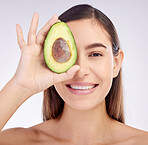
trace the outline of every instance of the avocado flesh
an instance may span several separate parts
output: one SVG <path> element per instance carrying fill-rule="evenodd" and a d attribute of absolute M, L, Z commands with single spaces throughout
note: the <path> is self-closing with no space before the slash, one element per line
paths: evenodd
<path fill-rule="evenodd" d="M 70 29 L 66 23 L 62 22 L 58 22 L 51 26 L 50 31 L 49 31 L 45 40 L 44 47 L 44 55 L 45 61 L 47 65 L 53 72 L 60 73 L 66 72 L 67 70 L 75 64 L 77 57 L 77 53 L 76 44 L 72 33 Z"/>

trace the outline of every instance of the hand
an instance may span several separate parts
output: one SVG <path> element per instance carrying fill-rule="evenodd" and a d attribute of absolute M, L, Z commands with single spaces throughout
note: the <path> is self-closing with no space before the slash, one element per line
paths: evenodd
<path fill-rule="evenodd" d="M 21 52 L 21 56 L 18 67 L 14 76 L 13 79 L 15 83 L 19 88 L 27 90 L 32 95 L 46 89 L 52 85 L 61 81 L 64 81 L 72 78 L 77 70 L 79 69 L 79 68 L 78 64 L 70 68 L 67 72 L 60 74 L 55 73 L 53 72 L 46 66 L 43 53 L 43 47 L 46 36 L 50 28 L 54 23 L 58 22 L 58 16 L 54 15 L 36 35 L 38 24 L 39 17 L 38 13 L 34 13 L 31 24 L 30 29 L 28 35 L 28 37 L 27 44 L 24 40 L 22 30 L 19 24 L 16 25 L 17 36 L 18 44 L 20 48 Z"/>

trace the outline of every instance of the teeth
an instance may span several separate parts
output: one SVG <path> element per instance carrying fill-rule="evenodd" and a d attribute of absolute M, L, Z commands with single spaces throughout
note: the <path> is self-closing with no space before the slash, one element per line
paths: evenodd
<path fill-rule="evenodd" d="M 95 87 L 95 85 L 89 86 L 77 86 L 71 85 L 69 86 L 73 89 L 80 90 L 86 90 L 91 89 Z"/>

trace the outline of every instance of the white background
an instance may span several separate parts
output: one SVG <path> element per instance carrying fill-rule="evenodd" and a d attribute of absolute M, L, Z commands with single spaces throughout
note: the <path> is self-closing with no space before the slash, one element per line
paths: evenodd
<path fill-rule="evenodd" d="M 148 131 L 148 93 L 147 95 L 148 87 L 148 62 L 148 44 L 148 0 L 58 0 L 23 0 L 25 1 L 17 0 L 6 0 L 4 1 L 0 0 L 0 88 L 1 90 L 4 86 L 11 78 L 14 74 L 17 67 L 20 56 L 20 52 L 17 43 L 16 33 L 15 26 L 17 23 L 21 24 L 24 34 L 24 36 L 26 39 L 31 19 L 34 12 L 36 11 L 40 14 L 39 29 L 55 14 L 59 15 L 66 10 L 72 6 L 81 3 L 87 3 L 99 9 L 107 15 L 113 22 L 116 28 L 120 38 L 121 46 L 125 54 L 123 65 L 124 98 L 126 124 L 143 130 Z M 16 112 L 6 125 L 4 129 L 8 128 L 17 127 L 28 127 L 42 122 L 42 102 L 43 96 L 42 92 L 33 96 L 24 103 Z"/>

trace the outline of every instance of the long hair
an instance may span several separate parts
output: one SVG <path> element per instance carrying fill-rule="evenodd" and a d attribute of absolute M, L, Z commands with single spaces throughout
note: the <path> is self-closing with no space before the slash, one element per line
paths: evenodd
<path fill-rule="evenodd" d="M 111 41 L 112 45 L 112 49 L 114 57 L 116 57 L 120 48 L 119 39 L 115 28 L 113 24 L 109 18 L 107 16 L 97 9 L 91 6 L 86 4 L 81 4 L 83 5 L 77 5 L 69 9 L 59 16 L 59 19 L 64 22 L 66 22 L 84 19 L 93 19 L 100 23 L 110 36 Z M 106 109 L 109 116 L 110 117 L 120 122 L 124 123 L 123 94 L 122 83 L 122 79 L 121 68 L 117 77 L 113 79 L 112 85 L 110 90 L 108 94 L 105 99 L 106 105 Z M 45 121 L 51 119 L 55 119 L 61 116 L 64 106 L 64 102 L 59 95 L 56 90 L 54 86 L 52 86 L 50 87 L 44 91 L 43 108 L 43 121 Z"/>

